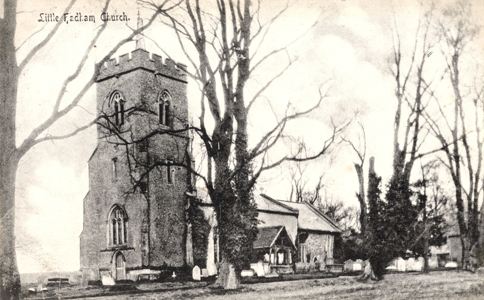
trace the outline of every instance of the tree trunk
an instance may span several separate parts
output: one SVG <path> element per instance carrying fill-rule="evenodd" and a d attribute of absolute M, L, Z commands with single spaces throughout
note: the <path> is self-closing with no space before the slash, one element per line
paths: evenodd
<path fill-rule="evenodd" d="M 239 279 L 236 271 L 234 257 L 232 252 L 234 247 L 232 238 L 237 237 L 239 233 L 235 225 L 237 221 L 237 217 L 235 213 L 236 197 L 232 188 L 230 177 L 231 172 L 228 163 L 228 151 L 224 152 L 223 150 L 218 153 L 218 156 L 215 160 L 215 178 L 214 193 L 211 198 L 214 200 L 219 231 L 220 253 L 222 257 L 219 269 L 219 273 L 217 281 L 215 285 L 225 289 L 235 289 L 239 287 Z M 221 139 L 221 149 L 226 149 L 230 146 L 229 139 Z"/>
<path fill-rule="evenodd" d="M 16 1 L 10 0 L 4 1 L 4 18 L 0 20 L 0 112 L 0 299 L 18 299 L 20 292 L 20 279 L 18 271 L 15 250 L 15 181 L 19 158 L 16 150 L 15 121 L 16 117 L 18 70 L 14 42 L 15 38 L 16 22 Z"/>
<path fill-rule="evenodd" d="M 0 299 L 18 299 L 20 291 L 20 279 L 18 271 L 15 249 L 15 182 L 17 163 L 10 161 L 1 160 L 0 167 L 0 213 L 1 217 L 0 222 Z"/>
<path fill-rule="evenodd" d="M 470 249 L 471 245 L 470 238 L 466 235 L 461 235 L 462 253 L 461 264 L 462 262 L 462 268 L 466 270 L 470 269 Z"/>
<path fill-rule="evenodd" d="M 369 260 L 366 261 L 368 262 L 366 262 L 363 274 L 356 280 L 361 281 L 367 282 L 365 281 L 371 280 L 375 281 L 379 280 L 377 276 L 375 274 Z"/>
<path fill-rule="evenodd" d="M 224 259 L 222 259 L 219 270 L 219 275 L 215 284 L 215 285 L 220 287 L 226 290 L 231 290 L 238 289 L 240 286 L 240 279 L 233 264 L 232 264 L 228 262 Z"/>
<path fill-rule="evenodd" d="M 429 271 L 429 259 L 428 255 L 429 247 L 429 238 L 427 233 L 426 232 L 424 239 L 423 254 L 424 262 L 423 271 L 424 273 L 428 273 Z"/>
<path fill-rule="evenodd" d="M 367 227 L 367 206 L 365 198 L 364 179 L 362 164 L 356 164 L 355 162 L 354 167 L 355 165 L 355 170 L 357 174 L 359 185 L 359 191 L 357 194 L 357 198 L 359 202 L 360 206 L 360 213 L 359 217 L 360 225 L 360 231 L 362 235 L 364 235 Z"/>

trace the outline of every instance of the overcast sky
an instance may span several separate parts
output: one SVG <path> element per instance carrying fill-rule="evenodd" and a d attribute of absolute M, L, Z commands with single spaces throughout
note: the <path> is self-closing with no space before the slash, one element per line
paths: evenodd
<path fill-rule="evenodd" d="M 389 73 L 388 58 L 391 53 L 392 29 L 395 17 L 404 42 L 412 41 L 418 19 L 422 12 L 419 1 L 374 1 L 293 1 L 286 13 L 274 25 L 261 49 L 262 53 L 297 39 L 289 48 L 289 55 L 297 62 L 267 90 L 251 116 L 249 128 L 252 142 L 275 120 L 274 112 L 280 116 L 289 101 L 295 110 L 306 108 L 315 103 L 321 83 L 326 82 L 328 97 L 317 111 L 310 116 L 289 126 L 289 133 L 306 141 L 310 149 L 317 150 L 328 135 L 330 117 L 339 123 L 349 120 L 356 112 L 367 133 L 368 156 L 377 156 L 376 168 L 385 179 L 390 171 L 394 101 L 394 86 Z M 79 269 L 79 235 L 82 229 L 82 201 L 88 190 L 87 160 L 96 146 L 96 134 L 93 127 L 70 139 L 42 144 L 36 147 L 23 158 L 18 172 L 16 196 L 18 263 L 21 272 L 75 270 Z M 103 0 L 89 0 L 75 6 L 72 11 L 96 16 L 96 23 L 64 24 L 56 36 L 32 61 L 20 78 L 18 110 L 18 140 L 22 140 L 36 124 L 46 118 L 64 78 L 73 71 L 100 22 L 99 17 Z M 323 159 L 308 164 L 306 174 L 310 186 L 323 173 L 327 196 L 354 206 L 357 183 L 353 168 L 354 156 L 349 148 L 341 145 Z M 61 13 L 67 1 L 20 1 L 16 41 L 19 46 L 28 36 L 46 24 L 37 22 L 40 13 Z M 80 85 L 91 73 L 95 62 L 118 40 L 131 32 L 124 22 L 110 24 L 97 45 L 82 76 L 68 91 L 68 96 L 75 95 Z M 149 51 L 161 54 L 160 46 L 176 60 L 186 63 L 173 34 L 157 22 L 147 33 L 146 46 Z M 287 199 L 290 191 L 288 165 L 263 175 L 256 189 L 279 199 Z M 95 115 L 95 90 L 91 89 L 79 107 L 48 133 L 59 133 L 89 122 Z M 286 61 L 285 55 L 269 61 L 252 79 L 249 90 L 261 85 L 283 67 Z M 109 11 L 128 14 L 130 26 L 136 27 L 137 6 L 129 1 L 113 0 Z M 189 107 L 191 116 L 195 119 L 199 109 L 196 83 L 189 82 Z M 284 6 L 286 1 L 264 1 L 262 8 L 262 18 L 266 18 Z M 25 54 L 54 24 L 48 24 L 44 31 L 36 35 L 19 50 L 19 62 Z M 482 63 L 483 39 L 481 34 L 473 45 L 475 60 Z M 474 16 L 484 15 L 484 1 L 474 1 Z M 134 49 L 134 43 L 130 43 L 118 51 L 122 54 Z M 356 130 L 349 130 L 346 135 L 355 139 Z M 141 9 L 141 15 L 147 18 L 151 12 Z M 274 155 L 281 154 L 286 148 L 280 147 Z M 440 5 L 445 1 L 435 1 Z"/>

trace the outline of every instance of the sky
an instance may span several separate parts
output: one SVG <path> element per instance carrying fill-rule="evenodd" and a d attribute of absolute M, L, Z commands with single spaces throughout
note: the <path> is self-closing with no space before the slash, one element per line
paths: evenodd
<path fill-rule="evenodd" d="M 393 81 L 390 76 L 388 61 L 392 45 L 392 27 L 398 26 L 404 45 L 411 45 L 418 19 L 422 12 L 419 1 L 353 1 L 290 1 L 287 11 L 273 25 L 260 49 L 260 54 L 288 44 L 288 55 L 295 61 L 286 73 L 274 82 L 254 108 L 250 118 L 249 131 L 252 143 L 280 117 L 289 103 L 294 111 L 305 109 L 317 102 L 319 89 L 323 83 L 328 96 L 319 108 L 308 117 L 290 124 L 287 133 L 306 142 L 310 150 L 317 151 L 328 136 L 330 119 L 341 125 L 355 117 L 365 126 L 367 140 L 367 156 L 376 156 L 376 170 L 386 179 L 391 171 L 392 124 L 395 106 Z M 16 194 L 17 238 L 18 261 L 20 272 L 79 270 L 79 235 L 82 229 L 82 201 L 88 190 L 87 160 L 96 146 L 96 131 L 91 128 L 69 139 L 41 144 L 32 149 L 22 160 L 17 176 Z M 19 142 L 40 122 L 48 115 L 63 81 L 75 68 L 100 23 L 98 19 L 95 23 L 64 23 L 54 38 L 35 57 L 20 77 L 18 105 L 17 138 Z M 356 159 L 350 148 L 342 142 L 323 158 L 305 165 L 305 179 L 310 187 L 323 174 L 326 196 L 353 206 L 357 205 L 356 197 L 357 183 L 353 165 Z M 39 41 L 54 24 L 38 22 L 39 14 L 60 13 L 68 1 L 20 1 L 16 40 L 20 62 L 34 44 Z M 94 63 L 120 39 L 131 32 L 124 22 L 112 22 L 102 35 L 78 80 L 69 86 L 65 104 L 79 89 L 92 72 Z M 146 32 L 146 49 L 166 57 L 165 52 L 177 61 L 187 63 L 172 32 L 158 22 Z M 95 117 L 95 89 L 91 88 L 76 109 L 50 130 L 48 134 L 62 133 L 87 123 Z M 278 199 L 288 199 L 290 190 L 290 166 L 285 165 L 263 175 L 258 183 L 256 192 L 264 192 Z M 286 56 L 282 55 L 268 61 L 251 79 L 247 90 L 253 91 L 277 73 L 287 62 Z M 109 11 L 115 13 L 125 12 L 130 19 L 128 26 L 135 27 L 138 7 L 132 1 L 112 0 Z M 88 0 L 75 5 L 71 11 L 99 16 L 104 1 Z M 188 92 L 190 114 L 195 120 L 199 111 L 197 85 L 189 81 Z M 266 19 L 285 6 L 287 1 L 263 1 L 260 18 Z M 475 41 L 473 51 L 478 54 L 484 50 L 484 39 L 482 33 Z M 473 1 L 475 16 L 484 15 L 484 2 Z M 358 126 L 352 126 L 343 134 L 357 142 Z M 275 158 L 287 152 L 287 146 L 281 145 L 270 154 Z M 129 43 L 117 52 L 122 54 L 134 49 L 134 43 Z M 44 29 L 23 44 L 24 40 L 45 25 Z M 150 12 L 142 8 L 140 12 L 143 18 L 147 18 Z M 449 1 L 436 1 L 439 6 Z M 476 63 L 483 61 L 475 54 Z M 482 20 L 477 19 L 479 26 L 484 24 Z M 201 2 L 210 6 L 209 1 Z"/>

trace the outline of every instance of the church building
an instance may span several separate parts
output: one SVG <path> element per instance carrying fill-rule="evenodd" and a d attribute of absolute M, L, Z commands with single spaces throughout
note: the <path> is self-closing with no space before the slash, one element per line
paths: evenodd
<path fill-rule="evenodd" d="M 97 128 L 97 146 L 89 160 L 89 191 L 83 200 L 83 230 L 80 236 L 80 263 L 84 281 L 98 280 L 104 275 L 110 275 L 116 280 L 135 279 L 138 274 L 158 270 L 166 266 L 175 268 L 185 266 L 187 262 L 187 235 L 186 208 L 189 194 L 192 190 L 192 176 L 185 166 L 192 164 L 189 151 L 190 137 L 186 130 L 188 124 L 187 85 L 185 66 L 146 51 L 142 40 L 138 40 L 136 49 L 132 52 L 106 62 L 101 68 L 96 80 L 98 121 Z"/>
<path fill-rule="evenodd" d="M 83 228 L 80 238 L 80 262 L 83 282 L 95 281 L 107 276 L 115 280 L 136 280 L 141 276 L 157 274 L 162 270 L 182 268 L 196 264 L 208 269 L 209 276 L 216 274 L 219 255 L 216 218 L 208 197 L 197 194 L 191 169 L 194 165 L 191 155 L 191 138 L 188 131 L 188 108 L 186 66 L 145 51 L 142 38 L 138 38 L 135 50 L 116 59 L 112 59 L 101 65 L 96 79 L 97 123 L 97 145 L 88 161 L 89 172 L 89 190 L 83 201 Z M 309 204 L 284 202 L 262 195 L 255 198 L 260 221 L 258 237 L 254 244 L 254 262 L 262 260 L 277 271 L 291 272 L 295 262 L 312 263 L 323 260 L 332 263 L 334 236 L 341 232 L 337 225 Z M 203 209 L 198 212 L 202 220 L 194 223 L 195 201 Z"/>

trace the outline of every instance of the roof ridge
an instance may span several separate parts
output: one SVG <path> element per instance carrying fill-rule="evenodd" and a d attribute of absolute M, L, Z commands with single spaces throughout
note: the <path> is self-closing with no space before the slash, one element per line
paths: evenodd
<path fill-rule="evenodd" d="M 262 193 L 259 195 L 266 199 L 284 208 L 294 212 L 299 213 L 299 211 L 298 210 L 291 207 L 282 203 L 279 203 L 283 200 L 278 200 L 274 199 L 267 195 L 263 193 Z"/>
<path fill-rule="evenodd" d="M 275 225 L 271 226 L 263 226 L 257 228 L 260 229 L 275 228 L 284 227 L 284 225 Z"/>

